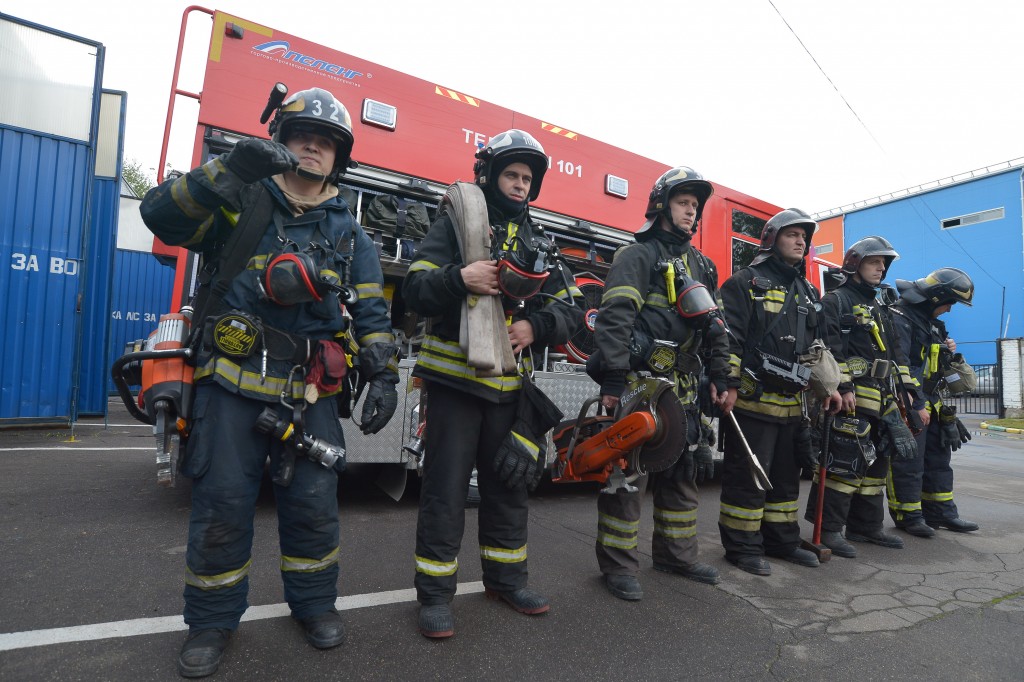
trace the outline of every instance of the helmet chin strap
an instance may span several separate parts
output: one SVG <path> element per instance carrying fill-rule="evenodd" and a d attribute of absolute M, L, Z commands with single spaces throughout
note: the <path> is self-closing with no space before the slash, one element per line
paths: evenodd
<path fill-rule="evenodd" d="M 327 176 L 311 169 L 300 166 L 295 169 L 296 175 L 305 180 L 317 182 L 326 182 Z"/>
<path fill-rule="evenodd" d="M 677 234 L 685 241 L 691 240 L 696 230 L 696 220 L 694 223 L 694 228 L 686 229 L 676 226 L 671 216 L 671 210 L 667 206 L 663 213 L 664 220 L 671 226 L 673 232 Z"/>

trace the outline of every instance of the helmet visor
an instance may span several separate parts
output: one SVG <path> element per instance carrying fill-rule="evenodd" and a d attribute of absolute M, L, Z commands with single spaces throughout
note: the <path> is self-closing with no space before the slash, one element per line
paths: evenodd
<path fill-rule="evenodd" d="M 676 303 L 678 313 L 683 317 L 689 319 L 695 318 L 705 315 L 717 309 L 717 305 L 705 286 L 701 283 L 691 280 L 678 292 Z"/>
<path fill-rule="evenodd" d="M 549 275 L 548 271 L 537 273 L 528 272 L 512 264 L 506 257 L 500 261 L 498 267 L 498 280 L 499 288 L 503 294 L 514 300 L 523 301 L 532 297 L 538 293 Z"/>

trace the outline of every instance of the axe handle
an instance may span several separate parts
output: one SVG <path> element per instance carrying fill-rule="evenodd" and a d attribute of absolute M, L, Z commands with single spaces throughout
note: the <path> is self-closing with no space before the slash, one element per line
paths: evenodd
<path fill-rule="evenodd" d="M 825 414 L 823 430 L 819 459 L 817 491 L 813 533 L 812 540 L 815 545 L 820 545 L 823 519 L 823 512 L 825 488 L 825 481 L 827 474 L 826 461 L 830 445 L 830 435 L 833 416 L 829 413 Z"/>

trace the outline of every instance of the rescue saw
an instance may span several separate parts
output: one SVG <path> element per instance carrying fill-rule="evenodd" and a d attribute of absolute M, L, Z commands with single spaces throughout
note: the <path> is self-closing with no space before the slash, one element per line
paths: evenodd
<path fill-rule="evenodd" d="M 153 425 L 156 442 L 157 479 L 159 484 L 174 487 L 183 444 L 188 434 L 187 418 L 191 408 L 194 367 L 189 363 L 193 352 L 188 346 L 191 322 L 191 308 L 186 306 L 180 313 L 173 313 L 162 316 L 155 330 L 146 341 L 138 340 L 129 345 L 131 350 L 120 357 L 111 367 L 111 374 L 123 403 L 133 417 L 144 423 Z M 131 395 L 130 384 L 142 384 L 137 400 Z"/>
<path fill-rule="evenodd" d="M 687 419 L 683 406 L 673 391 L 673 382 L 663 378 L 636 376 L 627 386 L 614 415 L 587 416 L 592 406 L 599 403 L 600 395 L 585 401 L 576 420 L 565 420 L 555 428 L 552 437 L 557 453 L 552 480 L 556 482 L 596 481 L 606 483 L 616 468 L 638 475 L 668 469 L 677 461 L 687 444 Z"/>

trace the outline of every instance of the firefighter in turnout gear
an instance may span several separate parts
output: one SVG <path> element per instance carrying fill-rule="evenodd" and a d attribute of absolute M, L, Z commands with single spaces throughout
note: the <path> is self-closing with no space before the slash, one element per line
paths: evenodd
<path fill-rule="evenodd" d="M 687 292 L 704 290 L 706 309 L 717 291 L 716 265 L 692 245 L 692 237 L 714 187 L 693 169 L 678 166 L 659 177 L 651 192 L 645 223 L 636 234 L 637 242 L 619 250 L 609 271 L 595 329 L 596 351 L 588 361 L 588 372 L 601 386 L 601 403 L 610 412 L 617 407 L 631 372 L 655 369 L 647 360 L 656 341 L 675 343 L 675 361 L 654 372 L 673 381 L 675 394 L 685 407 L 688 437 L 681 458 L 667 470 L 651 474 L 654 493 L 653 567 L 713 585 L 720 581 L 717 568 L 697 561 L 697 484 L 712 475 L 713 461 L 702 427 L 697 401 L 702 357 L 706 357 L 711 399 L 725 410 L 731 409 L 728 388 L 739 383 L 730 378 L 727 334 L 719 310 L 695 310 L 678 302 Z M 642 499 L 637 487 L 608 487 L 598 495 L 597 559 L 609 592 L 624 600 L 642 599 L 637 541 Z M 693 449 L 704 435 L 704 448 Z"/>
<path fill-rule="evenodd" d="M 582 322 L 582 306 L 574 302 L 583 295 L 542 229 L 531 220 L 528 205 L 539 194 L 549 159 L 538 142 L 524 131 L 510 130 L 496 136 L 476 154 L 475 182 L 484 195 L 494 258 L 465 263 L 449 205 L 432 224 L 411 265 L 402 290 L 407 305 L 418 314 L 431 319 L 413 375 L 423 380 L 428 398 L 424 456 L 415 555 L 415 586 L 420 604 L 419 631 L 427 637 L 442 638 L 453 635 L 454 621 L 450 606 L 457 584 L 458 555 L 464 531 L 466 490 L 473 467 L 478 468 L 479 506 L 479 549 L 487 597 L 505 602 L 521 614 L 540 614 L 549 610 L 548 600 L 527 587 L 527 553 L 528 487 L 533 487 L 544 470 L 543 439 L 526 447 L 535 457 L 515 461 L 517 455 L 502 445 L 513 437 L 523 378 L 516 370 L 493 376 L 478 376 L 460 345 L 460 307 L 467 297 L 499 294 L 508 318 L 506 331 L 513 350 L 525 360 L 548 345 L 564 343 Z"/>
<path fill-rule="evenodd" d="M 944 404 L 942 397 L 959 390 L 948 383 L 973 372 L 956 351 L 956 344 L 939 318 L 957 303 L 972 305 L 974 285 L 970 277 L 960 269 L 943 267 L 916 281 L 896 280 L 901 299 L 892 307 L 897 331 L 908 355 L 911 373 L 921 385 L 921 394 L 912 407 L 920 416 L 924 429 L 917 435 L 918 455 L 914 460 L 894 462 L 888 492 L 890 514 L 898 527 L 912 534 L 927 537 L 931 529 L 944 528 L 960 533 L 978 530 L 978 524 L 961 518 L 953 498 L 953 472 L 950 465 L 953 450 L 959 449 L 971 437 L 951 406 Z"/>
<path fill-rule="evenodd" d="M 787 209 L 773 216 L 764 226 L 759 251 L 749 266 L 734 273 L 722 286 L 721 293 L 730 333 L 731 374 L 740 384 L 733 413 L 753 452 L 768 475 L 773 490 L 766 492 L 755 486 L 742 440 L 731 425 L 723 427 L 724 442 L 719 529 L 727 560 L 746 572 L 767 577 L 772 572 L 765 554 L 812 568 L 819 563 L 814 553 L 800 548 L 798 513 L 800 467 L 810 467 L 817 458 L 810 445 L 810 427 L 802 401 L 808 378 L 798 360 L 820 332 L 820 303 L 817 289 L 805 279 L 805 259 L 818 224 L 800 209 Z M 837 411 L 841 399 L 837 391 L 824 399 L 822 408 Z"/>
<path fill-rule="evenodd" d="M 854 416 L 870 427 L 869 435 L 861 439 L 866 447 L 850 461 L 837 455 L 826 471 L 815 470 L 814 481 L 825 475 L 821 541 L 836 555 L 849 558 L 856 557 L 856 550 L 847 540 L 871 543 L 890 548 L 903 548 L 903 540 L 883 531 L 884 508 L 883 495 L 890 463 L 915 458 L 916 448 L 912 433 L 903 420 L 897 405 L 907 395 L 916 395 L 916 382 L 910 377 L 905 354 L 902 350 L 887 307 L 878 299 L 879 288 L 897 254 L 890 243 L 882 237 L 872 236 L 857 241 L 846 252 L 841 269 L 846 280 L 823 297 L 824 339 L 841 367 L 842 379 L 839 387 L 844 413 Z M 813 485 L 804 517 L 813 523 L 819 486 Z M 840 532 L 846 525 L 846 539 Z"/>
<path fill-rule="evenodd" d="M 183 616 L 190 629 L 177 661 L 180 675 L 197 678 L 214 673 L 231 635 L 246 610 L 255 507 L 268 456 L 274 479 L 285 599 L 312 647 L 331 648 L 344 642 L 344 626 L 336 609 L 339 550 L 337 476 L 345 462 L 337 398 L 346 363 L 338 338 L 347 326 L 338 292 L 342 282 L 352 282 L 357 296 L 348 306 L 352 334 L 361 346 L 360 365 L 369 385 L 362 422 L 366 433 L 382 428 L 396 408 L 397 354 L 383 292 L 383 277 L 373 243 L 353 219 L 333 180 L 348 167 L 353 140 L 347 109 L 327 91 L 317 88 L 296 92 L 281 104 L 270 128 L 274 140 L 247 139 L 239 142 L 231 151 L 149 191 L 140 207 L 147 226 L 164 241 L 203 254 L 209 268 L 231 257 L 222 248 L 237 225 L 251 234 L 257 245 L 238 275 L 223 283 L 225 290 L 194 323 L 198 330 L 194 410 L 182 474 L 193 479 Z M 257 421 L 315 439 L 317 447 L 297 452 L 294 440 L 256 430 Z"/>

